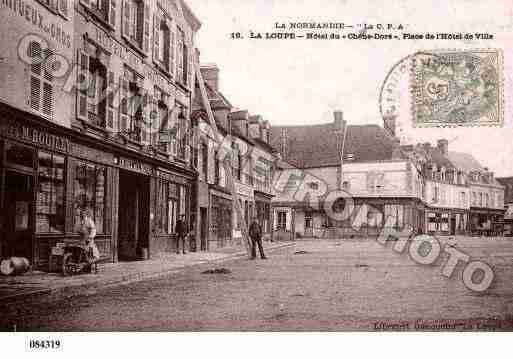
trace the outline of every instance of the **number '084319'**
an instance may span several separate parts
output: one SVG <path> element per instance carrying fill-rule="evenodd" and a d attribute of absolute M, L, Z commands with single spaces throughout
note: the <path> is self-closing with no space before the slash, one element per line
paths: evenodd
<path fill-rule="evenodd" d="M 32 349 L 58 349 L 62 346 L 60 340 L 35 340 L 31 339 L 29 342 L 29 348 Z"/>

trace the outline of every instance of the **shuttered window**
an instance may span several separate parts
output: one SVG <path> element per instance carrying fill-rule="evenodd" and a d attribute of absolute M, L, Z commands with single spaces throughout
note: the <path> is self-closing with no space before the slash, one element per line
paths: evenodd
<path fill-rule="evenodd" d="M 150 29 L 150 9 L 148 4 L 141 0 L 124 0 L 122 10 L 122 35 L 131 43 L 135 45 L 140 49 L 147 53 L 149 51 Z"/>
<path fill-rule="evenodd" d="M 37 42 L 30 42 L 29 49 L 32 61 L 30 65 L 30 90 L 29 103 L 31 108 L 48 118 L 53 118 L 54 110 L 54 95 L 53 76 L 51 70 L 51 64 L 49 60 L 51 53 L 50 49 L 42 49 L 40 44 Z"/>

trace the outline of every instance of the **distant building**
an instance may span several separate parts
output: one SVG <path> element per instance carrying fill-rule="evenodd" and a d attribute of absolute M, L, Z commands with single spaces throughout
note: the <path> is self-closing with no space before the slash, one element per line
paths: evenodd
<path fill-rule="evenodd" d="M 504 218 L 505 224 L 505 231 L 506 235 L 513 235 L 513 177 L 504 177 L 502 178 L 496 178 L 498 182 L 504 186 L 505 190 L 504 200 L 505 212 Z"/>
<path fill-rule="evenodd" d="M 282 236 L 333 237 L 377 234 L 384 226 L 399 230 L 408 224 L 415 232 L 443 235 L 467 234 L 486 235 L 502 234 L 504 209 L 504 188 L 485 167 L 481 166 L 472 155 L 450 151 L 448 141 L 441 138 L 435 147 L 429 143 L 401 146 L 398 139 L 393 135 L 394 119 L 385 120 L 387 129 L 374 125 L 350 126 L 342 119 L 342 113 L 336 111 L 334 123 L 318 125 L 271 127 L 271 145 L 282 154 L 275 187 L 276 194 L 273 204 L 276 230 Z M 338 207 L 349 209 L 350 214 L 345 216 L 336 214 Z"/>

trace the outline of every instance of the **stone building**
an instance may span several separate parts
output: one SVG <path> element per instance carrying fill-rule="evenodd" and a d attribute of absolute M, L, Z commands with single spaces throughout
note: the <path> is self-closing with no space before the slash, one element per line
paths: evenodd
<path fill-rule="evenodd" d="M 201 99 L 202 93 L 197 85 L 193 108 L 199 120 L 198 189 L 198 195 L 201 235 L 207 249 L 211 249 L 240 243 L 242 236 L 243 219 L 248 224 L 254 216 L 258 217 L 263 229 L 264 237 L 270 238 L 272 230 L 271 200 L 272 196 L 271 181 L 275 157 L 273 149 L 269 144 L 269 123 L 257 115 L 252 117 L 248 111 L 235 109 L 219 88 L 219 69 L 215 64 L 200 66 L 204 83 L 206 99 Z M 214 133 L 204 104 L 210 107 L 218 132 Z M 235 208 L 235 200 L 239 200 L 242 216 L 239 216 Z M 234 182 L 229 181 L 229 170 Z"/>
<path fill-rule="evenodd" d="M 504 199 L 504 204 L 505 212 L 504 216 L 505 234 L 511 236 L 513 235 L 513 177 L 503 177 L 501 178 L 497 178 L 497 181 L 504 186 L 505 190 Z"/>
<path fill-rule="evenodd" d="M 424 206 L 421 199 L 424 183 L 419 170 L 411 160 L 403 154 L 396 139 L 385 130 L 375 125 L 347 125 L 341 112 L 336 111 L 333 123 L 319 125 L 271 127 L 271 143 L 282 155 L 281 170 L 274 184 L 277 192 L 273 205 L 276 229 L 292 231 L 292 235 L 323 237 L 356 236 L 376 233 L 385 225 L 396 228 L 401 228 L 407 223 L 417 230 L 424 226 Z M 346 216 L 331 216 L 330 211 L 336 212 L 338 204 L 351 210 Z M 288 219 L 287 215 L 293 215 L 292 221 Z"/>
<path fill-rule="evenodd" d="M 175 225 L 178 215 L 185 214 L 191 229 L 191 248 L 196 247 L 192 204 L 195 197 L 197 172 L 192 161 L 192 131 L 190 117 L 197 62 L 194 38 L 201 24 L 183 0 L 111 0 L 43 1 L 0 1 L 2 42 L 2 60 L 0 64 L 0 108 L 1 188 L 2 228 L 0 256 L 25 256 L 38 268 L 46 268 L 52 247 L 57 243 L 78 241 L 79 210 L 90 209 L 97 227 L 97 243 L 103 259 L 111 261 L 140 259 L 175 250 Z"/>
<path fill-rule="evenodd" d="M 394 134 L 394 119 L 385 119 L 386 129 L 374 125 L 352 126 L 344 121 L 340 112 L 335 112 L 335 121 L 330 124 L 302 126 L 272 127 L 271 144 L 282 154 L 275 185 L 276 193 L 273 205 L 275 220 L 274 227 L 280 237 L 290 238 L 295 236 L 320 237 L 344 237 L 377 234 L 385 227 L 400 229 L 408 225 L 416 232 L 443 235 L 467 234 L 496 235 L 503 233 L 504 188 L 488 169 L 484 167 L 470 154 L 449 151 L 449 142 L 443 138 L 434 147 L 429 143 L 401 146 Z M 347 211 L 346 215 L 338 216 L 336 212 L 338 203 L 343 213 Z"/>

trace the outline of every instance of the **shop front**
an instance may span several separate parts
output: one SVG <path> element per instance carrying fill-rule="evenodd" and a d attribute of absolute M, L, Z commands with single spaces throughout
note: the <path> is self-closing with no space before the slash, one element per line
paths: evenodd
<path fill-rule="evenodd" d="M 255 202 L 256 215 L 262 229 L 262 234 L 264 239 L 270 239 L 272 235 L 272 224 L 271 205 L 272 195 L 271 195 L 255 190 L 254 194 Z"/>
<path fill-rule="evenodd" d="M 0 259 L 14 256 L 27 258 L 36 269 L 48 269 L 51 250 L 59 243 L 81 243 L 81 212 L 88 210 L 95 224 L 96 232 L 95 242 L 98 247 L 103 261 L 126 261 L 143 259 L 176 250 L 175 225 L 180 214 L 186 214 L 187 224 L 191 223 L 190 217 L 191 189 L 196 177 L 195 173 L 168 161 L 159 160 L 143 153 L 128 150 L 119 144 L 87 136 L 3 105 L 0 109 L 0 208 L 3 214 L 0 219 Z M 195 249 L 195 228 L 191 225 L 191 235 L 187 244 L 189 250 Z"/>
<path fill-rule="evenodd" d="M 427 233 L 435 235 L 465 235 L 468 231 L 468 212 L 462 209 L 432 208 L 428 208 L 426 212 L 426 229 Z"/>
<path fill-rule="evenodd" d="M 227 191 L 220 187 L 213 188 L 213 184 L 210 193 L 210 205 L 211 203 L 210 212 L 211 216 L 210 220 L 211 226 L 211 232 L 209 239 L 208 249 L 219 248 L 231 244 L 232 234 L 232 221 L 233 205 L 231 195 Z"/>
<path fill-rule="evenodd" d="M 470 210 L 470 231 L 471 235 L 486 236 L 498 236 L 503 235 L 504 231 L 505 223 L 504 218 L 505 210 L 485 208 L 471 207 Z"/>
<path fill-rule="evenodd" d="M 29 117 L 2 107 L 0 129 L 1 167 L 1 200 L 2 218 L 0 238 L 0 257 L 5 258 L 13 256 L 25 257 L 37 268 L 47 268 L 51 249 L 56 243 L 80 241 L 80 211 L 88 208 L 95 223 L 97 232 L 96 242 L 103 259 L 114 260 L 113 243 L 112 212 L 113 189 L 112 184 L 116 169 L 112 166 L 114 155 L 74 142 L 70 133 L 66 133 L 51 125 L 42 126 L 41 122 L 30 122 Z"/>

